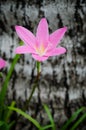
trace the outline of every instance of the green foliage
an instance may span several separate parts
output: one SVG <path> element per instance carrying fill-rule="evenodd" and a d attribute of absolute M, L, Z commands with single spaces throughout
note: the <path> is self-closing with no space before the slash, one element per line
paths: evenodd
<path fill-rule="evenodd" d="M 70 120 L 69 118 L 68 120 L 63 126 L 61 129 L 62 130 L 66 130 L 71 123 L 76 119 L 81 112 L 85 112 L 83 111 L 86 110 L 86 108 L 84 107 L 83 107 L 79 109 L 71 116 Z M 79 124 L 86 118 L 86 114 L 82 113 L 84 114 L 77 120 L 79 121 L 76 121 L 72 128 L 69 130 L 75 130 L 76 126 L 77 128 Z"/>
<path fill-rule="evenodd" d="M 13 122 L 9 123 L 9 124 L 4 121 L 0 121 L 0 130 L 10 130 L 11 126 L 15 123 Z"/>
<path fill-rule="evenodd" d="M 6 94 L 9 81 L 15 66 L 17 62 L 20 57 L 20 55 L 15 55 L 15 56 L 10 68 L 5 80 L 0 93 L 0 104 L 3 104 L 5 99 Z"/>
<path fill-rule="evenodd" d="M 0 71 L 0 77 L 3 77 L 3 75 Z"/>
<path fill-rule="evenodd" d="M 48 105 L 43 105 L 45 110 L 46 111 L 48 116 L 50 120 L 50 124 L 45 126 L 41 126 L 38 122 L 38 121 L 33 118 L 29 115 L 20 109 L 13 107 L 12 106 L 8 107 L 8 109 L 16 112 L 24 117 L 34 124 L 39 130 L 45 130 L 51 128 L 53 129 L 51 130 L 55 130 L 55 124 L 49 109 L 47 106 Z"/>
<path fill-rule="evenodd" d="M 81 122 L 85 119 L 86 119 L 86 113 L 83 113 L 83 114 L 75 123 L 70 130 L 76 130 L 76 129 Z"/>
<path fill-rule="evenodd" d="M 54 120 L 49 109 L 47 105 L 43 104 L 45 105 L 43 105 L 46 112 L 49 118 L 51 124 L 50 125 L 52 129 L 53 130 L 55 130 L 55 125 Z"/>
<path fill-rule="evenodd" d="M 11 127 L 14 123 L 14 121 L 12 121 L 9 123 L 10 116 L 11 116 L 13 111 L 9 110 L 7 106 L 4 105 L 3 107 L 0 107 L 0 130 L 10 130 Z M 12 102 L 11 105 L 12 108 L 15 104 L 15 102 Z"/>
<path fill-rule="evenodd" d="M 11 128 L 8 126 L 12 126 L 8 124 L 8 121 L 12 113 L 11 111 L 8 111 L 8 109 L 6 105 L 4 105 L 5 98 L 8 86 L 9 82 L 11 76 L 15 66 L 17 62 L 20 57 L 20 55 L 17 55 L 15 56 L 10 68 L 5 80 L 3 84 L 2 88 L 0 92 L 0 120 L 2 125 L 0 127 L 1 130 L 8 130 Z M 12 103 L 12 107 L 14 104 L 15 103 Z"/>
<path fill-rule="evenodd" d="M 13 111 L 8 109 L 8 108 L 7 106 L 7 111 L 5 117 L 6 118 L 4 119 L 7 123 L 9 121 L 11 114 L 12 116 Z M 14 107 L 16 103 L 14 102 L 16 101 L 12 101 L 11 105 L 10 106 L 10 107 Z"/>
<path fill-rule="evenodd" d="M 8 110 L 8 106 L 6 104 L 5 106 L 5 101 L 6 99 L 5 98 L 8 87 L 9 82 L 12 74 L 15 66 L 17 62 L 20 57 L 21 56 L 17 54 L 16 56 L 15 54 L 15 56 L 12 63 L 11 64 L 10 68 L 7 75 L 5 80 L 2 86 L 2 88 L 0 92 L 0 130 L 9 130 L 11 126 L 12 126 L 14 122 L 10 122 L 9 124 L 10 115 L 11 117 L 12 111 L 10 110 Z M 11 106 L 14 106 L 15 104 L 15 102 L 12 102 Z M 1 78 L 2 77 L 2 73 L 0 73 Z M 22 45 L 22 42 L 20 42 L 20 45 Z"/>
<path fill-rule="evenodd" d="M 41 126 L 40 125 L 36 120 L 26 113 L 20 109 L 13 107 L 9 107 L 8 106 L 9 110 L 16 111 L 16 112 L 24 117 L 30 121 L 40 130 L 42 130 Z"/>
<path fill-rule="evenodd" d="M 0 105 L 4 104 L 4 102 L 7 90 L 9 82 L 10 79 L 15 66 L 20 57 L 19 53 L 18 55 L 17 53 L 14 58 L 12 64 L 11 62 L 11 66 L 5 80 L 3 84 L 2 88 L 0 92 Z M 21 40 L 19 44 L 22 45 L 23 43 Z"/>
<path fill-rule="evenodd" d="M 6 122 L 2 121 L 0 121 L 0 129 L 3 130 L 9 130 L 9 126 Z"/>

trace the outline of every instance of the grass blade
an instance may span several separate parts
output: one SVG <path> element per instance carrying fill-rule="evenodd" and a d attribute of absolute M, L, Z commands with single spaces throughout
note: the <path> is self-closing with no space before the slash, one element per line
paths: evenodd
<path fill-rule="evenodd" d="M 8 110 L 7 115 L 5 115 L 5 121 L 8 122 L 11 115 L 13 111 L 9 109 Z M 14 102 L 16 101 L 12 101 L 11 105 L 10 106 L 10 107 L 14 107 L 16 103 Z"/>
<path fill-rule="evenodd" d="M 86 114 L 84 114 L 81 116 L 82 117 L 78 119 L 78 120 L 73 126 L 70 130 L 75 130 L 82 121 L 86 118 Z"/>
<path fill-rule="evenodd" d="M 24 117 L 33 123 L 38 129 L 43 130 L 39 123 L 33 118 L 29 115 L 24 112 L 20 109 L 12 107 L 9 107 L 7 108 L 16 112 Z"/>
<path fill-rule="evenodd" d="M 6 94 L 9 81 L 15 66 L 17 62 L 20 57 L 20 55 L 16 54 L 10 68 L 6 78 L 2 87 L 0 94 L 0 105 L 4 103 L 4 101 Z"/>
<path fill-rule="evenodd" d="M 42 126 L 43 130 L 50 128 L 52 128 L 52 124 L 48 125 L 47 125 L 43 127 Z"/>
<path fill-rule="evenodd" d="M 71 116 L 70 120 L 69 118 L 65 125 L 62 125 L 64 126 L 60 129 L 62 130 L 66 130 L 67 128 L 71 123 L 75 118 L 76 120 L 76 118 L 80 113 L 86 109 L 85 107 L 83 107 L 79 109 Z"/>
<path fill-rule="evenodd" d="M 43 105 L 46 112 L 50 120 L 52 126 L 52 130 L 55 130 L 55 124 L 53 118 L 49 109 L 47 106 L 48 105 L 43 104 L 45 105 Z"/>
<path fill-rule="evenodd" d="M 15 66 L 20 57 L 19 53 L 18 55 L 17 53 L 14 58 L 8 73 L 2 87 L 0 94 L 0 105 L 4 104 L 4 100 L 6 95 L 6 93 L 8 86 L 9 81 Z M 21 45 L 23 45 L 23 42 L 21 41 L 18 43 Z"/>

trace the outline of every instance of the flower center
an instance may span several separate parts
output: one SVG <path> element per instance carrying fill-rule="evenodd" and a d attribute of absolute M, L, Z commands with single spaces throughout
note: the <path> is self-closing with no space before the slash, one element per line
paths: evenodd
<path fill-rule="evenodd" d="M 36 52 L 41 56 L 45 53 L 45 49 L 43 44 L 41 44 L 40 47 L 36 47 Z"/>

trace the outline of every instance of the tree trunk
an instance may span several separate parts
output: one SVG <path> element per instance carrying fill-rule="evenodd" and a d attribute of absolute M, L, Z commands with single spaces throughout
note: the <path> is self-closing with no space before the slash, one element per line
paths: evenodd
<path fill-rule="evenodd" d="M 7 67 L 3 71 L 5 77 L 13 58 L 15 55 L 15 50 L 18 45 L 19 47 L 18 41 L 19 43 L 18 37 L 15 31 L 15 25 L 20 25 L 25 27 L 31 31 L 35 34 L 37 26 L 41 18 L 44 17 L 48 20 L 50 33 L 61 27 L 66 26 L 68 27 L 68 30 L 60 44 L 62 46 L 67 47 L 67 53 L 63 55 L 49 58 L 48 60 L 42 63 L 42 70 L 39 84 L 39 88 L 35 92 L 31 101 L 29 109 L 29 113 L 34 117 L 38 119 L 42 123 L 40 124 L 45 124 L 48 120 L 44 114 L 44 110 L 41 104 L 46 103 L 50 107 L 51 111 L 58 128 L 69 118 L 76 109 L 82 106 L 86 106 L 86 80 L 85 82 L 86 76 L 86 68 L 85 64 L 86 58 L 86 6 L 86 0 L 76 0 L 72 1 L 66 0 L 53 0 L 49 1 L 43 0 L 33 0 L 29 1 L 29 0 L 25 1 L 23 0 L 17 1 L 5 0 L 1 0 L 0 5 L 0 56 L 7 60 Z M 21 57 L 17 64 L 16 63 L 15 69 L 10 81 L 8 89 L 7 97 L 12 100 L 16 100 L 21 108 L 25 101 L 29 97 L 36 74 L 36 67 L 35 62 L 29 54 L 25 55 L 21 55 Z M 26 129 L 26 124 L 25 122 L 24 126 L 20 127 L 21 130 Z M 86 129 L 86 125 L 82 125 L 80 129 Z M 31 126 L 27 126 L 30 129 Z M 0 82 L 0 87 L 2 84 Z"/>

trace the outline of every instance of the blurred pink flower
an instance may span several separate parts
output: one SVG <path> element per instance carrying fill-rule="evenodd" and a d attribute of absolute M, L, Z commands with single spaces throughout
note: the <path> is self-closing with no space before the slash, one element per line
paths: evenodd
<path fill-rule="evenodd" d="M 57 47 L 57 46 L 67 30 L 67 27 L 64 27 L 57 30 L 51 34 L 49 35 L 48 29 L 48 25 L 46 19 L 44 18 L 43 17 L 39 23 L 37 30 L 36 36 L 33 35 L 32 32 L 31 32 L 25 28 L 21 26 L 15 26 L 16 31 L 21 40 L 25 43 L 23 46 L 20 46 L 16 48 L 16 53 L 19 54 L 32 53 L 32 57 L 36 60 L 38 61 L 42 61 L 46 60 L 51 56 L 53 56 L 63 54 L 67 51 L 66 50 L 64 47 Z"/>
<path fill-rule="evenodd" d="M 6 65 L 5 59 L 4 61 L 1 57 L 0 59 L 0 69 L 4 68 Z"/>

